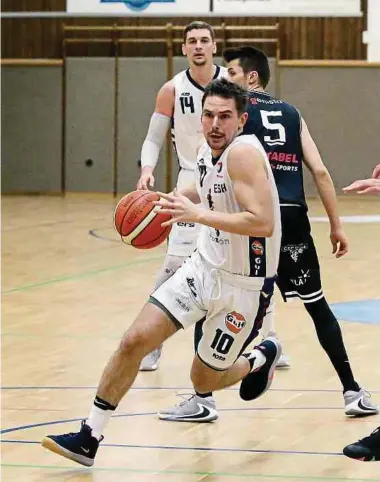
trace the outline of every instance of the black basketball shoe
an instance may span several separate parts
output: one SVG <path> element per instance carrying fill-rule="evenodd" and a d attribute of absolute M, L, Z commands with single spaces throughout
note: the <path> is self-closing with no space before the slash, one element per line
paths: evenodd
<path fill-rule="evenodd" d="M 85 466 L 93 466 L 95 456 L 99 446 L 100 441 L 103 440 L 103 436 L 99 442 L 97 438 L 93 437 L 91 428 L 82 420 L 81 430 L 77 433 L 71 433 L 60 435 L 51 435 L 44 437 L 41 443 L 43 447 L 62 456 L 74 461 Z"/>
<path fill-rule="evenodd" d="M 352 444 L 346 446 L 343 450 L 344 455 L 350 458 L 358 460 L 367 462 L 372 461 L 380 461 L 380 426 L 371 433 L 372 434 Z"/>
<path fill-rule="evenodd" d="M 267 337 L 264 341 L 254 348 L 262 351 L 266 358 L 266 362 L 259 368 L 257 370 L 250 373 L 242 380 L 240 387 L 240 396 L 243 400 L 248 401 L 256 399 L 268 390 L 272 382 L 276 365 L 282 351 L 279 341 L 274 337 Z"/>

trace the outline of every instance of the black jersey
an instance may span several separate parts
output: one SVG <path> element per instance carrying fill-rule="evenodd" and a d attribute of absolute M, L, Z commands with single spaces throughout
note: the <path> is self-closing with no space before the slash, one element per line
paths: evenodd
<path fill-rule="evenodd" d="M 255 134 L 262 144 L 268 156 L 272 169 L 277 187 L 281 204 L 297 204 L 307 208 L 304 191 L 302 166 L 303 162 L 303 157 L 301 141 L 301 116 L 296 108 L 285 102 L 275 98 L 264 92 L 249 91 L 248 118 L 242 134 Z"/>

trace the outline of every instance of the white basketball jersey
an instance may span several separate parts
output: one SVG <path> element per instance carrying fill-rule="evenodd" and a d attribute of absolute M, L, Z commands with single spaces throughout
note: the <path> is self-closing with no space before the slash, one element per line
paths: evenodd
<path fill-rule="evenodd" d="M 203 137 L 201 123 L 202 106 L 201 103 L 204 91 L 204 88 L 192 79 L 189 68 L 174 76 L 175 96 L 174 112 L 172 120 L 172 128 L 171 133 L 173 145 L 178 159 L 179 165 L 182 169 L 195 170 L 197 156 L 196 151 Z M 224 67 L 216 66 L 215 74 L 213 79 L 227 76 L 227 69 Z"/>
<path fill-rule="evenodd" d="M 276 274 L 279 258 L 281 235 L 281 223 L 280 210 L 277 190 L 268 159 L 263 147 L 255 135 L 241 135 L 236 138 L 226 149 L 214 165 L 212 161 L 211 148 L 205 143 L 198 152 L 196 180 L 197 190 L 203 205 L 212 210 L 229 213 L 236 213 L 243 212 L 236 199 L 233 189 L 233 185 L 228 173 L 227 165 L 228 153 L 232 147 L 242 143 L 251 145 L 260 151 L 265 160 L 273 198 L 274 220 L 274 231 L 271 237 L 266 238 L 241 235 L 224 232 L 207 226 L 203 226 L 198 242 L 198 251 L 209 264 L 223 270 L 236 274 L 251 277 L 271 277 Z"/>

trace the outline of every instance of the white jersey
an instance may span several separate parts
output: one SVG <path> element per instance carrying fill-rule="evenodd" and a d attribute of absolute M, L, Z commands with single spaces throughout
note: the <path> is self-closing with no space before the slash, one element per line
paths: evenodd
<path fill-rule="evenodd" d="M 236 199 L 233 189 L 233 185 L 228 172 L 227 165 L 228 153 L 232 147 L 242 143 L 251 145 L 260 151 L 265 160 L 273 198 L 274 220 L 274 231 L 271 237 L 266 238 L 241 235 L 224 232 L 207 226 L 203 226 L 198 241 L 197 248 L 200 254 L 211 266 L 231 273 L 249 277 L 262 278 L 271 277 L 276 274 L 279 259 L 281 236 L 281 221 L 278 194 L 276 186 L 268 159 L 263 147 L 255 135 L 241 135 L 236 138 L 226 149 L 214 165 L 210 148 L 206 142 L 198 152 L 196 180 L 197 190 L 202 203 L 211 210 L 229 213 L 236 213 L 243 212 Z"/>
<path fill-rule="evenodd" d="M 196 164 L 196 151 L 203 137 L 201 123 L 202 106 L 201 103 L 204 91 L 204 88 L 192 79 L 189 68 L 179 73 L 173 77 L 175 90 L 175 97 L 174 112 L 172 120 L 172 128 L 171 133 L 173 145 L 177 156 L 180 168 L 188 170 L 194 171 Z M 228 70 L 224 67 L 217 66 L 213 80 L 222 77 L 226 77 Z"/>

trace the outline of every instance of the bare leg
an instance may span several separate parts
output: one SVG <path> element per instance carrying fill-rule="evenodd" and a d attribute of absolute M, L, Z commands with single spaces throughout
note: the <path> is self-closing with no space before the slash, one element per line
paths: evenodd
<path fill-rule="evenodd" d="M 244 378 L 251 370 L 250 364 L 246 358 L 242 356 L 238 358 L 234 364 L 225 371 L 218 371 L 214 370 L 203 363 L 198 356 L 195 356 L 193 362 L 191 373 L 191 377 L 195 390 L 200 393 L 206 393 L 212 391 L 219 390 L 227 387 L 233 385 Z"/>
<path fill-rule="evenodd" d="M 133 324 L 126 332 L 123 337 L 118 348 L 112 356 L 104 370 L 98 389 L 97 396 L 115 406 L 117 405 L 133 383 L 137 375 L 140 363 L 143 357 L 148 353 L 159 346 L 168 338 L 176 332 L 177 328 L 174 324 L 161 309 L 151 303 L 146 303 Z"/>

